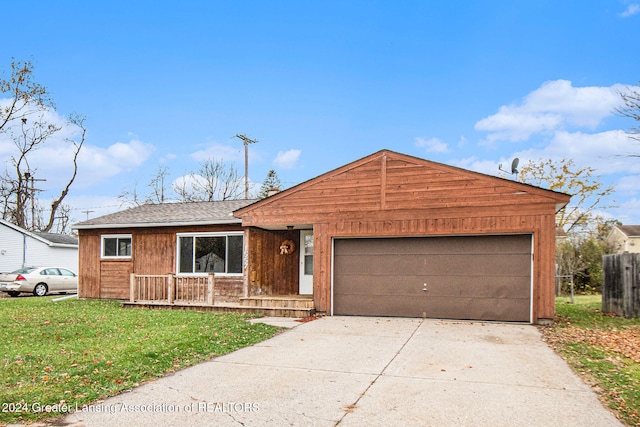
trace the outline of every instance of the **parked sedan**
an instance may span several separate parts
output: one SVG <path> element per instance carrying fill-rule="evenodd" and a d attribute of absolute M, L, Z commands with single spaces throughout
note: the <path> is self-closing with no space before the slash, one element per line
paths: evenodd
<path fill-rule="evenodd" d="M 77 293 L 78 285 L 78 279 L 77 274 L 65 268 L 53 267 L 27 267 L 15 271 L 11 273 L 0 274 L 0 291 L 8 293 L 10 296 L 15 297 L 22 293 L 32 293 L 36 296 L 43 296 L 50 292 L 61 293 Z"/>

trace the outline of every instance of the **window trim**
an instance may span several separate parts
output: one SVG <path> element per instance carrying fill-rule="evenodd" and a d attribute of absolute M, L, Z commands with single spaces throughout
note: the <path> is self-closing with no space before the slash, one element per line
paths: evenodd
<path fill-rule="evenodd" d="M 101 236 L 100 255 L 101 259 L 109 259 L 113 260 L 118 259 L 131 259 L 133 251 L 133 241 L 132 234 L 106 234 Z M 131 255 L 105 255 L 105 239 L 131 239 Z M 118 242 L 116 240 L 116 248 Z"/>
<path fill-rule="evenodd" d="M 241 270 L 244 270 L 244 261 L 245 257 L 244 253 L 245 249 L 245 235 L 244 231 L 230 231 L 226 232 L 186 232 L 176 233 L 176 245 L 175 268 L 176 275 L 181 276 L 207 276 L 210 272 L 180 272 L 180 237 L 193 237 L 193 245 L 195 246 L 196 238 L 203 237 L 219 237 L 242 236 L 242 266 Z M 229 276 L 240 277 L 244 275 L 242 271 L 239 273 L 217 272 L 213 273 L 218 276 Z M 228 252 L 228 245 L 225 244 L 226 257 L 225 258 L 225 270 L 227 270 L 229 261 Z M 194 258 L 192 261 L 192 269 L 195 262 L 195 247 L 193 249 Z"/>

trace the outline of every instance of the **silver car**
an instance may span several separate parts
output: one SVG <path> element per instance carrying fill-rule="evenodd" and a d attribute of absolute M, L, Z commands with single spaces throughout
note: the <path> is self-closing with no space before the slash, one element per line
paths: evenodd
<path fill-rule="evenodd" d="M 0 291 L 8 293 L 10 296 L 15 297 L 22 293 L 32 293 L 36 296 L 43 296 L 49 293 L 77 293 L 78 285 L 78 277 L 76 273 L 65 268 L 55 267 L 27 267 L 15 271 L 11 273 L 6 273 L 0 274 Z"/>

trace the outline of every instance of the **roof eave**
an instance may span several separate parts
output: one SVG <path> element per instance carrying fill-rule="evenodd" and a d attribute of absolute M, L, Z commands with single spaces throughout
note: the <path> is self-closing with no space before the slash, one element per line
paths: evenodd
<path fill-rule="evenodd" d="M 241 220 L 234 218 L 227 220 L 194 221 L 167 222 L 147 223 L 127 223 L 105 224 L 89 224 L 85 225 L 79 224 L 72 225 L 70 229 L 77 230 L 100 229 L 136 228 L 149 228 L 160 227 L 183 226 L 214 225 L 228 225 L 241 224 Z"/>

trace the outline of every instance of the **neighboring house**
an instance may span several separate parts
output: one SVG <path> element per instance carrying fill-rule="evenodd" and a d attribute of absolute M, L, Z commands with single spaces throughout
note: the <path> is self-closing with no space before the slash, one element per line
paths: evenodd
<path fill-rule="evenodd" d="M 78 240 L 72 236 L 59 234 L 39 232 L 31 232 L 4 220 L 0 219 L 0 272 L 8 272 L 30 266 L 43 266 L 47 265 L 64 267 L 73 271 L 78 272 Z"/>
<path fill-rule="evenodd" d="M 554 319 L 556 212 L 571 200 L 568 195 L 417 158 L 385 149 L 259 201 L 244 200 L 202 203 L 146 205 L 76 224 L 80 242 L 80 297 L 139 299 L 145 283 L 158 275 L 168 276 L 169 292 L 154 288 L 164 303 L 175 303 L 183 278 L 207 276 L 204 266 L 213 264 L 215 279 L 209 282 L 209 304 L 217 305 L 222 294 L 231 299 L 261 298 L 282 300 L 297 295 L 310 299 L 316 311 L 332 315 L 396 316 L 540 322 Z"/>
<path fill-rule="evenodd" d="M 615 225 L 606 240 L 613 246 L 615 253 L 622 253 L 626 252 L 633 253 L 640 253 L 640 225 Z"/>

